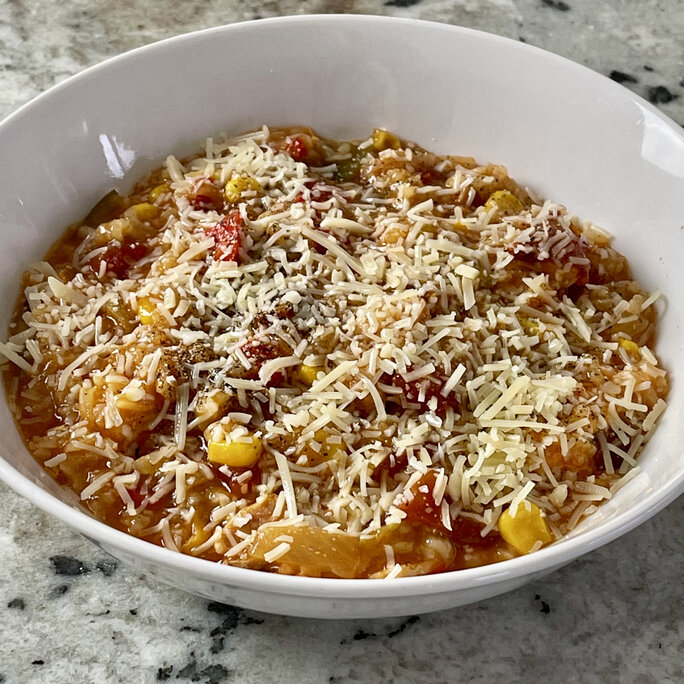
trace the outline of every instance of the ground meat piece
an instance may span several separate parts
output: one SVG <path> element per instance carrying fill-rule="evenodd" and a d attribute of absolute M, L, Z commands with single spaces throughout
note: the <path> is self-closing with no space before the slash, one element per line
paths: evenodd
<path fill-rule="evenodd" d="M 255 330 L 261 327 L 268 327 L 272 323 L 274 319 L 283 320 L 290 320 L 294 318 L 296 314 L 296 308 L 291 302 L 282 301 L 277 303 L 273 309 L 269 311 L 256 313 L 252 321 L 252 326 Z"/>
<path fill-rule="evenodd" d="M 296 313 L 296 310 L 293 304 L 289 302 L 279 302 L 275 307 L 274 311 L 277 318 L 282 320 L 287 319 L 293 319 Z"/>
<path fill-rule="evenodd" d="M 181 346 L 178 351 L 179 357 L 182 364 L 193 364 L 212 361 L 216 359 L 216 355 L 212 349 L 204 344 L 197 342 L 187 346 Z"/>
<path fill-rule="evenodd" d="M 155 388 L 158 394 L 169 401 L 174 399 L 176 394 L 176 389 L 178 385 L 178 380 L 181 375 L 181 367 L 177 353 L 169 350 L 164 350 L 160 359 L 155 376 Z"/>
<path fill-rule="evenodd" d="M 200 343 L 195 343 L 186 347 L 181 345 L 177 348 L 168 348 L 163 350 L 155 378 L 155 388 L 158 394 L 169 400 L 175 399 L 177 386 L 188 381 L 190 376 L 188 366 L 197 363 L 211 361 L 217 357 L 210 348 Z"/>

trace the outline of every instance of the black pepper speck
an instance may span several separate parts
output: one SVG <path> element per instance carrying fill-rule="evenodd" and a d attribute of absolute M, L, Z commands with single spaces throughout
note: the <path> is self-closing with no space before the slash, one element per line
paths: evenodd
<path fill-rule="evenodd" d="M 65 576 L 78 576 L 90 572 L 90 568 L 83 562 L 71 556 L 57 555 L 50 558 L 55 574 Z"/>
<path fill-rule="evenodd" d="M 36 665 L 41 666 L 45 664 L 44 660 L 40 659 L 39 659 L 32 661 L 32 665 Z"/>
<path fill-rule="evenodd" d="M 138 612 L 137 609 L 129 609 L 129 613 L 133 616 L 137 616 Z"/>
<path fill-rule="evenodd" d="M 13 609 L 24 610 L 26 606 L 24 599 L 20 597 L 18 597 L 11 600 L 7 603 L 7 608 Z"/>
<path fill-rule="evenodd" d="M 638 79 L 634 76 L 630 74 L 616 70 L 612 70 L 609 75 L 609 78 L 619 83 L 638 83 Z"/>
<path fill-rule="evenodd" d="M 651 87 L 648 88 L 648 98 L 651 103 L 656 104 L 665 104 L 670 102 L 678 97 L 677 95 L 670 92 L 668 88 L 662 85 Z"/>
<path fill-rule="evenodd" d="M 388 0 L 383 4 L 386 6 L 402 8 L 410 7 L 420 3 L 421 0 Z"/>
<path fill-rule="evenodd" d="M 648 72 L 653 72 L 654 70 L 655 69 L 651 66 L 649 65 L 645 65 L 644 64 L 643 69 Z"/>

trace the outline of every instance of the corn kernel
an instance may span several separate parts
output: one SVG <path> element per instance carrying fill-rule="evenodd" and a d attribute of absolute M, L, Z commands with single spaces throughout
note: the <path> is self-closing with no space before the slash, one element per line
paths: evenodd
<path fill-rule="evenodd" d="M 523 209 L 523 205 L 517 197 L 507 190 L 499 190 L 491 194 L 485 204 L 485 210 L 489 211 L 496 208 L 502 215 L 515 215 L 520 213 Z"/>
<path fill-rule="evenodd" d="M 224 189 L 224 194 L 227 201 L 233 203 L 237 203 L 247 191 L 257 191 L 262 188 L 256 179 L 252 177 L 235 176 L 230 179 L 227 182 Z"/>
<path fill-rule="evenodd" d="M 314 433 L 314 440 L 322 446 L 317 450 L 307 444 L 306 451 L 307 465 L 312 466 L 316 466 L 322 463 L 335 458 L 340 452 L 344 451 L 344 446 L 336 440 L 334 442 L 332 435 L 325 430 L 321 429 Z"/>
<path fill-rule="evenodd" d="M 538 334 L 539 330 L 539 325 L 537 321 L 524 317 L 520 317 L 520 322 L 521 326 L 526 333 L 530 335 L 534 335 Z"/>
<path fill-rule="evenodd" d="M 408 234 L 408 229 L 398 226 L 391 226 L 383 232 L 379 239 L 379 243 L 386 245 L 395 245 L 404 240 L 405 240 Z"/>
<path fill-rule="evenodd" d="M 153 299 L 149 297 L 142 297 L 137 299 L 137 314 L 140 321 L 143 325 L 151 325 L 161 321 L 162 317 L 157 308 L 157 302 Z"/>
<path fill-rule="evenodd" d="M 159 213 L 158 209 L 153 204 L 147 203 L 141 203 L 134 206 L 136 216 L 138 220 L 143 222 L 155 220 L 158 217 Z"/>
<path fill-rule="evenodd" d="M 325 452 L 325 455 L 329 458 L 333 458 L 335 455 L 343 450 L 343 444 L 332 442 L 331 437 L 325 430 L 318 430 L 314 435 L 314 439 L 322 444 L 321 452 Z"/>
<path fill-rule="evenodd" d="M 626 350 L 629 355 L 638 356 L 640 352 L 639 347 L 636 343 L 632 341 L 625 338 L 621 338 L 618 342 L 620 347 Z"/>
<path fill-rule="evenodd" d="M 528 554 L 538 541 L 544 544 L 551 542 L 553 538 L 538 506 L 529 502 L 525 502 L 518 506 L 515 516 L 511 516 L 509 509 L 503 512 L 498 520 L 499 531 L 503 539 L 521 554 Z"/>
<path fill-rule="evenodd" d="M 400 139 L 395 135 L 383 129 L 375 128 L 372 135 L 373 146 L 375 150 L 380 151 L 387 149 L 400 149 Z"/>
<path fill-rule="evenodd" d="M 318 366 L 311 366 L 303 364 L 298 366 L 295 372 L 296 379 L 302 383 L 309 386 L 313 384 L 316 380 L 319 372 L 323 369 Z"/>
<path fill-rule="evenodd" d="M 209 441 L 208 446 L 208 457 L 211 462 L 234 467 L 249 467 L 255 464 L 259 459 L 263 450 L 262 440 L 255 436 L 251 436 L 248 441 Z"/>
<path fill-rule="evenodd" d="M 159 197 L 170 192 L 171 190 L 170 186 L 166 182 L 153 188 L 148 194 L 149 202 L 153 203 L 157 201 Z"/>

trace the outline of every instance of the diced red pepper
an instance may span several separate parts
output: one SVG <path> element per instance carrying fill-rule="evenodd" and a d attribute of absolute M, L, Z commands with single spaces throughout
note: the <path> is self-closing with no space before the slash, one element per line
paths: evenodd
<path fill-rule="evenodd" d="M 129 269 L 137 262 L 148 254 L 149 250 L 145 245 L 137 242 L 126 242 L 122 245 L 113 244 L 108 246 L 104 252 L 94 257 L 90 262 L 90 266 L 96 274 L 99 274 L 102 261 L 106 264 L 106 272 L 112 273 L 119 279 L 125 279 Z"/>
<path fill-rule="evenodd" d="M 430 469 L 421 478 L 410 490 L 413 498 L 402 503 L 397 507 L 406 513 L 406 520 L 421 523 L 437 529 L 445 529 L 442 521 L 441 512 L 441 506 L 436 505 L 433 494 L 436 478 L 436 473 Z"/>
<path fill-rule="evenodd" d="M 286 149 L 295 162 L 305 162 L 308 156 L 309 152 L 307 144 L 301 136 L 297 136 L 289 140 Z"/>
<path fill-rule="evenodd" d="M 408 465 L 408 461 L 406 453 L 400 455 L 392 454 L 382 461 L 373 471 L 374 479 L 379 483 L 382 473 L 386 471 L 389 476 L 395 479 L 396 475 L 404 471 Z"/>
<path fill-rule="evenodd" d="M 260 369 L 266 362 L 280 357 L 284 355 L 284 350 L 280 349 L 276 343 L 267 339 L 251 339 L 241 345 L 240 349 L 248 359 L 252 362 L 252 366 L 247 373 L 247 377 L 254 379 L 258 378 Z M 285 377 L 283 371 L 278 371 L 271 376 L 267 384 L 270 387 L 277 386 L 283 383 Z"/>
<path fill-rule="evenodd" d="M 309 197 L 311 202 L 322 203 L 329 201 L 332 196 L 332 192 L 325 188 L 325 183 L 318 181 L 309 181 L 304 184 L 309 190 Z M 316 227 L 320 225 L 322 218 L 320 210 L 314 210 L 312 218 L 313 222 Z M 294 200 L 296 202 L 305 203 L 304 193 L 300 193 Z"/>
<path fill-rule="evenodd" d="M 145 496 L 140 493 L 139 489 L 135 488 L 136 489 L 128 489 L 128 493 L 133 501 L 135 508 L 139 508 L 145 498 Z"/>
<path fill-rule="evenodd" d="M 423 411 L 428 410 L 430 400 L 434 397 L 437 401 L 437 405 L 436 412 L 444 412 L 449 406 L 457 413 L 461 410 L 457 399 L 451 392 L 446 398 L 440 393 L 447 379 L 444 375 L 436 375 L 422 378 L 418 380 L 410 381 L 406 381 L 399 373 L 392 375 L 391 384 L 402 389 L 402 396 L 409 402 L 414 403 L 418 403 Z"/>
<path fill-rule="evenodd" d="M 441 506 L 436 505 L 433 494 L 437 474 L 430 469 L 411 489 L 414 498 L 397 506 L 402 510 L 406 512 L 408 521 L 420 523 L 443 532 L 449 536 L 453 542 L 463 545 L 490 545 L 497 536 L 496 531 L 491 531 L 486 538 L 481 536 L 482 523 L 470 518 L 459 516 L 451 520 L 451 530 L 447 529 L 442 519 Z"/>
<path fill-rule="evenodd" d="M 332 197 L 332 192 L 325 187 L 325 183 L 318 181 L 309 181 L 304 184 L 310 191 L 310 198 L 312 202 L 323 203 L 329 201 Z"/>
<path fill-rule="evenodd" d="M 218 260 L 239 262 L 240 256 L 240 249 L 242 244 L 243 236 L 242 230 L 244 223 L 238 210 L 231 212 L 218 223 L 207 231 L 208 235 L 214 238 L 215 242 L 214 258 Z"/>
<path fill-rule="evenodd" d="M 94 272 L 99 274 L 103 261 L 105 264 L 105 271 L 113 274 L 119 279 L 123 279 L 128 271 L 129 265 L 124 258 L 121 248 L 117 247 L 108 247 L 107 250 L 91 260 L 91 266 Z"/>
<path fill-rule="evenodd" d="M 493 538 L 498 536 L 495 531 L 490 531 L 487 538 L 482 537 L 481 532 L 483 524 L 473 519 L 461 516 L 457 516 L 456 518 L 451 520 L 452 528 L 450 535 L 453 540 L 461 544 L 478 545 L 490 544 Z"/>
<path fill-rule="evenodd" d="M 194 210 L 215 210 L 219 211 L 223 209 L 224 205 L 224 199 L 220 188 L 207 178 L 204 178 L 197 182 L 194 191 L 189 194 L 188 198 Z"/>

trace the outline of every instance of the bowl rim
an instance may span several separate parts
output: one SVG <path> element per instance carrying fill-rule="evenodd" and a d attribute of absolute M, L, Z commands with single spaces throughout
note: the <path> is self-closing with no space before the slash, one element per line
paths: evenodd
<path fill-rule="evenodd" d="M 281 595 L 359 600 L 386 599 L 453 592 L 550 571 L 621 536 L 659 512 L 684 492 L 684 469 L 656 494 L 646 495 L 616 519 L 528 555 L 489 565 L 431 575 L 395 578 L 390 582 L 366 579 L 344 579 L 289 576 L 235 567 L 172 551 L 115 529 L 62 501 L 16 470 L 0 454 L 0 479 L 34 505 L 107 549 L 115 549 L 141 558 L 149 564 L 219 584 Z M 603 88 L 610 89 L 626 103 L 631 102 L 647 110 L 676 134 L 684 144 L 684 132 L 676 123 L 647 101 L 601 74 L 571 60 L 538 47 L 479 30 L 439 22 L 376 15 L 306 14 L 246 21 L 203 29 L 166 38 L 116 55 L 78 72 L 27 102 L 0 122 L 0 135 L 33 108 L 41 106 L 57 94 L 75 88 L 112 67 L 197 40 L 209 35 L 258 31 L 264 26 L 318 23 L 344 27 L 360 23 L 397 27 L 402 26 L 469 36 L 481 41 L 499 43 L 511 49 L 534 53 L 541 59 L 555 63 L 559 68 L 573 71 L 583 79 L 599 79 Z"/>

